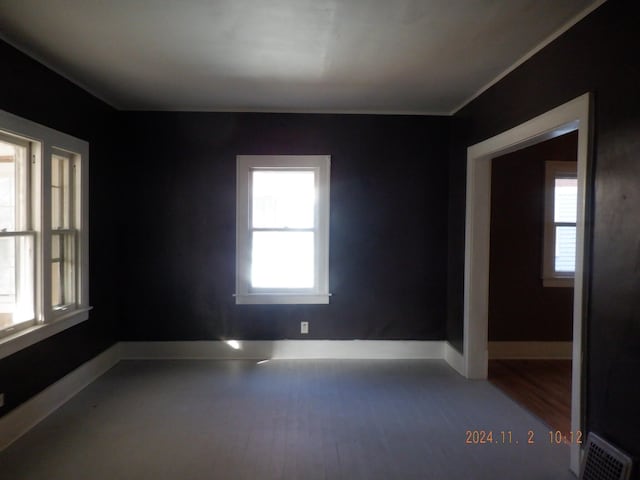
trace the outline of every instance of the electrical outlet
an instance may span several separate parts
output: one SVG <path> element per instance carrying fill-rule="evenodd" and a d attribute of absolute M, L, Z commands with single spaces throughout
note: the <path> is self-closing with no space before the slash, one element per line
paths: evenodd
<path fill-rule="evenodd" d="M 302 321 L 300 325 L 301 330 L 301 334 L 308 334 L 309 332 L 309 322 L 305 321 Z"/>
<path fill-rule="evenodd" d="M 4 393 L 0 393 L 0 408 L 4 406 Z"/>

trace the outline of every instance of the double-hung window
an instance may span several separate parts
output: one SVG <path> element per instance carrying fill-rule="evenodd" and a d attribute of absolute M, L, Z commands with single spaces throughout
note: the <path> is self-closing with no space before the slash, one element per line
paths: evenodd
<path fill-rule="evenodd" d="M 0 110 L 0 358 L 45 338 L 88 318 L 88 227 L 87 192 L 88 143 Z"/>
<path fill-rule="evenodd" d="M 572 286 L 575 270 L 576 244 L 577 192 L 577 174 L 575 162 L 557 161 L 546 161 L 545 166 L 545 218 L 543 260 L 543 286 L 555 287 Z"/>
<path fill-rule="evenodd" d="M 77 251 L 79 231 L 76 227 L 79 222 L 78 213 L 76 206 L 76 193 L 79 187 L 76 183 L 76 175 L 78 155 L 74 153 L 55 150 L 51 156 L 51 300 L 51 304 L 54 311 L 66 311 L 73 308 L 76 304 L 77 276 Z"/>
<path fill-rule="evenodd" d="M 329 303 L 328 279 L 329 227 L 329 180 L 330 156 L 262 156 L 248 155 L 237 157 L 237 203 L 236 304 L 294 304 Z"/>

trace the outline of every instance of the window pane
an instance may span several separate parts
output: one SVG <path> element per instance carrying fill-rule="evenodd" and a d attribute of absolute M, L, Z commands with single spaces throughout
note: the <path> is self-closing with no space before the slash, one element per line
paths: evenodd
<path fill-rule="evenodd" d="M 70 187 L 71 183 L 70 172 L 70 158 L 58 155 L 52 155 L 52 181 L 51 185 L 52 203 L 52 229 L 66 229 L 71 228 L 70 217 L 71 219 L 71 191 Z"/>
<path fill-rule="evenodd" d="M 34 279 L 33 246 L 32 236 L 0 237 L 0 328 L 5 328 L 34 318 L 34 298 L 33 285 Z"/>
<path fill-rule="evenodd" d="M 0 141 L 0 231 L 18 231 L 27 229 L 27 217 L 28 207 L 27 197 L 28 193 L 27 186 L 26 148 L 19 145 L 15 145 L 4 141 Z"/>
<path fill-rule="evenodd" d="M 60 235 L 56 233 L 52 234 L 52 249 L 51 256 L 53 260 L 59 259 L 60 257 Z"/>
<path fill-rule="evenodd" d="M 76 252 L 76 232 L 69 233 L 60 233 L 52 235 L 52 307 L 67 306 L 76 303 L 76 264 L 75 260 Z"/>
<path fill-rule="evenodd" d="M 252 232 L 251 286 L 255 288 L 314 288 L 314 232 Z"/>
<path fill-rule="evenodd" d="M 11 237 L 0 238 L 0 304 L 14 303 L 15 289 L 15 239 Z"/>
<path fill-rule="evenodd" d="M 311 171 L 293 171 L 253 170 L 252 175 L 252 227 L 257 228 L 314 228 L 315 189 L 315 173 Z"/>
<path fill-rule="evenodd" d="M 576 223 L 577 209 L 577 178 L 556 178 L 554 187 L 554 222 L 558 223 L 559 222 Z"/>
<path fill-rule="evenodd" d="M 575 272 L 576 237 L 576 226 L 557 226 L 556 229 L 555 267 L 554 266 L 556 272 Z"/>

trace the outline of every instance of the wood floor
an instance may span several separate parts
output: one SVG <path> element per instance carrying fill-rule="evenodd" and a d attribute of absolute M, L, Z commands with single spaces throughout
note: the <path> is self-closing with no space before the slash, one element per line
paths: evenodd
<path fill-rule="evenodd" d="M 561 431 L 564 435 L 568 435 L 571 429 L 570 425 L 571 407 L 571 360 L 489 360 L 488 380 L 499 388 L 538 417 L 552 429 Z"/>
<path fill-rule="evenodd" d="M 487 381 L 464 379 L 441 360 L 270 361 L 259 365 L 254 361 L 158 361 L 122 361 L 0 454 L 0 478 L 10 480 L 255 480 L 454 480 L 461 479 L 576 480 L 569 470 L 569 446 L 546 441 L 546 426 Z M 494 442 L 485 441 L 491 431 Z"/>

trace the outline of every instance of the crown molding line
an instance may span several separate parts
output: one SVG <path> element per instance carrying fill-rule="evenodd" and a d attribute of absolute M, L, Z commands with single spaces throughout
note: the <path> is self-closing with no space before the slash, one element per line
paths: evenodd
<path fill-rule="evenodd" d="M 606 2 L 608 0 L 597 0 L 597 1 L 573 17 L 541 42 L 530 50 L 513 64 L 492 80 L 481 88 L 456 108 L 447 114 L 453 116 L 486 91 L 524 63 L 575 25 Z"/>
<path fill-rule="evenodd" d="M 127 108 L 119 110 L 125 112 L 165 112 L 188 113 L 246 113 L 269 114 L 306 114 L 329 115 L 378 115 L 401 116 L 432 116 L 447 117 L 451 115 L 449 112 L 443 111 L 411 110 L 380 110 L 350 109 L 277 109 L 255 108 L 248 108 L 240 107 L 236 108 L 196 107 L 179 107 L 175 108 Z"/>

